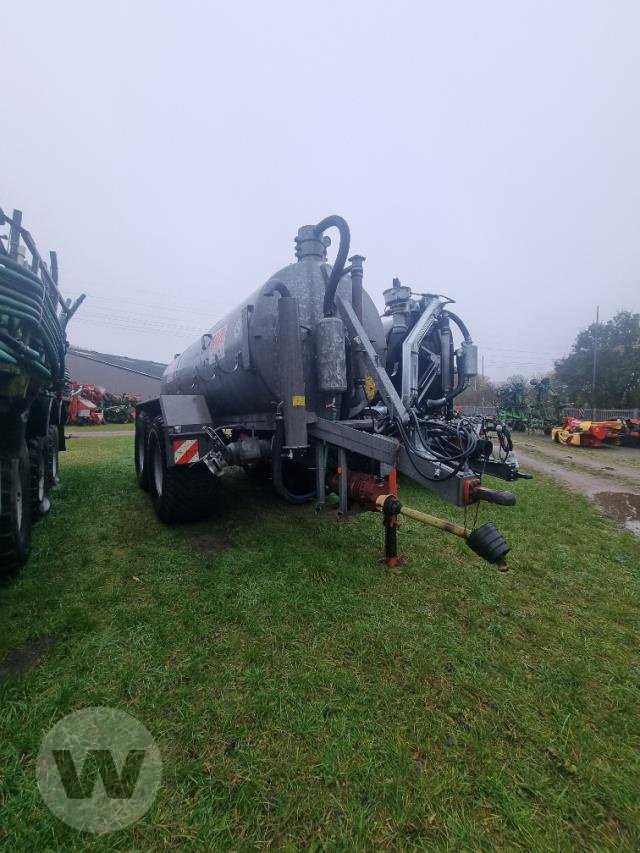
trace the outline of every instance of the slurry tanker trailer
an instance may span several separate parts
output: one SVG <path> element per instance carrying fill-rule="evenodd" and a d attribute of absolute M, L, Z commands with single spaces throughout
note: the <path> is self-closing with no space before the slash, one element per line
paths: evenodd
<path fill-rule="evenodd" d="M 58 288 L 58 266 L 55 252 L 50 252 L 50 267 L 42 259 L 29 232 L 22 227 L 22 213 L 15 209 L 10 219 L 0 208 L 0 225 L 10 226 L 7 243 L 0 239 L 0 574 L 17 569 L 27 560 L 30 550 L 32 524 L 50 509 L 49 491 L 58 481 L 58 452 L 65 449 L 64 429 L 65 409 L 63 394 L 65 383 L 66 326 L 85 296 L 81 296 L 73 304 L 63 299 Z"/>
<path fill-rule="evenodd" d="M 162 379 L 160 397 L 137 405 L 134 459 L 138 484 L 149 493 L 158 519 L 168 524 L 206 517 L 217 481 L 229 466 L 242 466 L 248 473 L 270 477 L 276 494 L 292 504 L 311 502 L 322 512 L 329 491 L 339 495 L 338 515 L 344 515 L 352 505 L 380 512 L 384 521 L 386 562 L 397 564 L 397 516 L 404 515 L 461 536 L 478 555 L 504 569 L 509 546 L 492 522 L 472 530 L 405 507 L 398 498 L 397 472 L 463 508 L 485 501 L 505 505 L 516 503 L 513 493 L 488 489 L 480 483 L 483 471 L 510 481 L 522 476 L 513 455 L 503 460 L 493 458 L 491 442 L 473 423 L 455 414 L 454 401 L 477 372 L 477 349 L 464 322 L 450 309 L 451 299 L 434 293 L 416 293 L 396 279 L 384 295 L 386 309 L 382 318 L 363 286 L 363 255 L 349 255 L 350 233 L 345 219 L 331 215 L 315 225 L 301 226 L 295 239 L 296 262 L 278 271 L 231 313 L 218 322 L 168 365 Z M 338 230 L 339 242 L 333 267 L 327 261 L 328 229 Z"/>

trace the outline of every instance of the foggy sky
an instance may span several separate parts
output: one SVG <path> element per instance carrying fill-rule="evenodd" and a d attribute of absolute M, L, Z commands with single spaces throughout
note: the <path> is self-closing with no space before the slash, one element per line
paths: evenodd
<path fill-rule="evenodd" d="M 569 349 L 578 330 L 593 321 L 597 303 L 605 321 L 620 309 L 640 310 L 640 5 L 636 2 L 420 2 L 301 2 L 166 2 L 162 0 L 3 3 L 1 19 L 3 83 L 0 117 L 0 207 L 19 207 L 42 252 L 58 249 L 63 295 L 89 294 L 68 332 L 72 344 L 112 353 L 167 361 L 292 258 L 296 228 L 335 212 L 349 219 L 353 250 L 365 255 L 365 285 L 382 311 L 382 292 L 396 275 L 416 289 L 452 296 L 485 358 L 485 373 L 498 380 L 514 373 L 539 374 Z"/>

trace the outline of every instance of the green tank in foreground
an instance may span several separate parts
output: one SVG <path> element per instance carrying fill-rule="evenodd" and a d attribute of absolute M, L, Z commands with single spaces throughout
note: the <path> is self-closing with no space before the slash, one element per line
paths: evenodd
<path fill-rule="evenodd" d="M 43 261 L 29 232 L 22 227 L 22 213 L 16 209 L 10 218 L 0 209 L 0 226 L 9 225 L 9 233 L 0 240 L 0 574 L 12 573 L 27 561 L 30 551 L 32 524 L 50 509 L 49 492 L 58 481 L 58 452 L 65 449 L 64 440 L 65 403 L 63 397 L 65 383 L 66 325 L 84 298 L 84 294 L 72 304 L 64 301 L 58 288 L 58 267 L 55 253 L 50 253 L 50 266 Z"/>

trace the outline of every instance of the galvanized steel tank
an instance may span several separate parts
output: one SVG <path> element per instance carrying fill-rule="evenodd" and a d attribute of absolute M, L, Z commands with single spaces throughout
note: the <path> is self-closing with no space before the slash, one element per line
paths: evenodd
<path fill-rule="evenodd" d="M 323 416 L 327 393 L 318 388 L 324 372 L 317 369 L 315 331 L 317 324 L 322 321 L 326 279 L 323 267 L 329 274 L 332 268 L 326 262 L 327 239 L 317 235 L 315 226 L 303 226 L 296 237 L 296 254 L 298 261 L 280 270 L 233 311 L 213 326 L 168 366 L 163 376 L 161 388 L 162 394 L 203 394 L 213 416 L 274 412 L 283 397 L 280 366 L 281 352 L 288 350 L 278 341 L 278 284 L 283 285 L 298 302 L 307 411 L 314 411 Z M 382 323 L 372 299 L 363 291 L 362 318 L 363 326 L 384 365 L 386 342 Z M 337 293 L 344 301 L 351 301 L 351 279 L 345 274 L 338 285 Z"/>

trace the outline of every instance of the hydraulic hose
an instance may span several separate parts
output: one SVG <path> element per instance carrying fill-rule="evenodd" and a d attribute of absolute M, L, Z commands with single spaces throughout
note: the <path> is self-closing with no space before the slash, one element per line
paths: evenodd
<path fill-rule="evenodd" d="M 349 252 L 350 240 L 350 232 L 349 227 L 345 219 L 337 215 L 331 215 L 322 220 L 315 227 L 315 233 L 319 238 L 329 227 L 336 227 L 340 235 L 340 241 L 336 259 L 329 280 L 326 284 L 323 309 L 325 316 L 334 316 L 336 308 L 335 303 L 335 297 L 338 285 L 344 271 Z"/>

